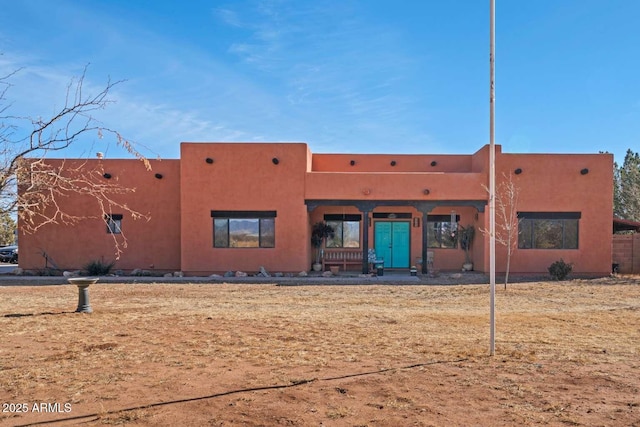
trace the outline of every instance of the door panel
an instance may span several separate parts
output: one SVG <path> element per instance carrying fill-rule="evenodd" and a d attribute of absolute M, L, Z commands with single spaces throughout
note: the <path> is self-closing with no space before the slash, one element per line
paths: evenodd
<path fill-rule="evenodd" d="M 374 233 L 376 256 L 384 259 L 384 267 L 389 268 L 408 268 L 410 261 L 410 222 L 405 222 L 377 221 L 374 227 Z"/>
<path fill-rule="evenodd" d="M 375 222 L 374 237 L 376 256 L 379 259 L 384 259 L 384 268 L 391 267 L 392 253 L 392 222 Z"/>
<path fill-rule="evenodd" d="M 392 228 L 392 268 L 410 268 L 410 226 L 408 222 L 394 222 Z"/>

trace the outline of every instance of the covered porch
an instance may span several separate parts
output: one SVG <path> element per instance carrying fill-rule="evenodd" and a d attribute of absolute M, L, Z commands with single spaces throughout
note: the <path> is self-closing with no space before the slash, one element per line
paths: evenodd
<path fill-rule="evenodd" d="M 487 204 L 487 200 L 448 200 L 428 201 L 406 200 L 360 200 L 338 199 L 331 200 L 307 199 L 305 201 L 311 224 L 322 221 L 335 225 L 337 236 L 327 242 L 322 249 L 329 260 L 324 266 L 331 264 L 340 265 L 343 269 L 359 267 L 363 274 L 370 274 L 373 264 L 371 248 L 378 261 L 383 260 L 384 268 L 397 269 L 407 269 L 415 265 L 421 273 L 426 274 L 430 271 L 433 254 L 442 253 L 459 260 L 462 255 L 451 240 L 455 240 L 454 235 L 446 236 L 447 231 L 457 230 L 458 224 L 466 225 L 478 223 L 478 213 L 483 213 Z M 441 262 L 443 266 L 453 269 L 451 263 Z"/>

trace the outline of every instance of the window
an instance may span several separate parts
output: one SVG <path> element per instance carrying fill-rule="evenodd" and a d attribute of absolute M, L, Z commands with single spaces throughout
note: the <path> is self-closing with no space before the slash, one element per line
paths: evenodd
<path fill-rule="evenodd" d="M 360 248 L 360 227 L 361 215 L 357 214 L 327 214 L 323 217 L 327 224 L 331 226 L 334 230 L 334 236 L 327 239 L 325 246 L 328 248 Z"/>
<path fill-rule="evenodd" d="M 108 234 L 121 234 L 121 224 L 123 216 L 122 214 L 107 214 L 105 216 L 106 230 Z"/>
<path fill-rule="evenodd" d="M 519 224 L 519 232 L 518 247 L 521 249 L 578 249 L 579 221 L 581 216 L 581 212 L 518 212 Z"/>
<path fill-rule="evenodd" d="M 427 228 L 428 248 L 439 248 L 454 249 L 457 245 L 455 234 L 457 230 L 457 224 L 460 219 L 459 215 L 456 215 L 456 221 L 452 224 L 450 215 L 428 215 L 427 220 Z"/>
<path fill-rule="evenodd" d="M 211 215 L 213 219 L 213 246 L 217 248 L 275 248 L 275 223 L 276 211 L 211 211 Z"/>

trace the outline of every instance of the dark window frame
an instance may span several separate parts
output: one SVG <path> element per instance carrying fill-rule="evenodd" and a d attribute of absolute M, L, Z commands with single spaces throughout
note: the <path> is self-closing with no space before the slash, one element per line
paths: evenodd
<path fill-rule="evenodd" d="M 123 214 L 105 214 L 104 219 L 106 226 L 106 230 L 107 234 L 122 234 L 122 224 Z"/>
<path fill-rule="evenodd" d="M 435 237 L 436 224 L 438 224 L 437 228 L 438 232 L 438 237 L 428 239 L 428 249 L 458 249 L 458 242 L 456 237 L 451 237 L 447 239 L 443 239 L 443 234 L 445 227 L 441 224 L 449 224 L 449 228 L 451 228 L 451 215 L 427 215 L 427 225 L 426 223 L 427 230 L 433 230 Z M 455 216 L 456 221 L 455 230 L 449 230 L 450 234 L 452 231 L 457 234 L 457 225 L 460 221 L 460 214 Z M 453 242 L 452 246 L 445 246 L 448 239 L 452 240 Z M 434 243 L 438 243 L 437 247 Z"/>
<path fill-rule="evenodd" d="M 518 249 L 525 250 L 575 250 L 579 249 L 579 236 L 581 212 L 518 212 L 519 231 L 518 236 Z M 560 228 L 560 242 L 555 242 L 557 247 L 539 247 L 539 241 L 543 238 L 536 232 L 544 227 L 546 228 L 555 227 Z"/>
<path fill-rule="evenodd" d="M 211 212 L 213 231 L 212 229 L 213 247 L 217 249 L 233 248 L 234 249 L 272 249 L 276 247 L 275 238 L 275 219 L 277 216 L 277 211 L 226 211 L 212 210 Z M 253 220 L 257 221 L 258 231 L 258 246 L 232 246 L 232 233 L 230 229 L 230 225 L 232 220 Z M 224 236 L 216 240 L 217 229 L 224 229 Z M 222 222 L 226 222 L 226 227 L 217 227 L 216 221 L 218 225 Z"/>
<path fill-rule="evenodd" d="M 340 227 L 339 245 L 333 245 L 336 239 L 335 235 L 333 239 L 327 239 L 325 242 L 325 247 L 331 249 L 357 249 L 361 248 L 362 220 L 362 214 L 324 214 L 324 221 L 328 223 L 333 222 L 342 222 L 342 227 Z M 344 222 L 353 223 L 358 223 L 358 233 L 357 246 L 344 246 Z"/>

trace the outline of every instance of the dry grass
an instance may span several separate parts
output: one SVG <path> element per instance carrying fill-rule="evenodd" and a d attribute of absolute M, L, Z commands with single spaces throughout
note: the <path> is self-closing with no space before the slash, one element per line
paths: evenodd
<path fill-rule="evenodd" d="M 212 284 L 92 285 L 90 292 L 94 314 L 73 314 L 78 294 L 74 286 L 0 287 L 0 319 L 2 345 L 0 349 L 0 403 L 69 402 L 73 409 L 70 413 L 28 414 L 0 413 L 0 424 L 13 425 L 85 415 L 93 416 L 66 423 L 160 425 L 181 424 L 307 425 L 328 422 L 332 425 L 520 425 L 640 425 L 640 280 L 636 278 L 609 278 L 556 283 L 524 283 L 497 290 L 497 356 L 488 358 L 488 286 L 295 286 Z M 234 390 L 292 384 L 296 387 L 213 396 Z M 161 404 L 185 399 L 194 401 Z"/>

